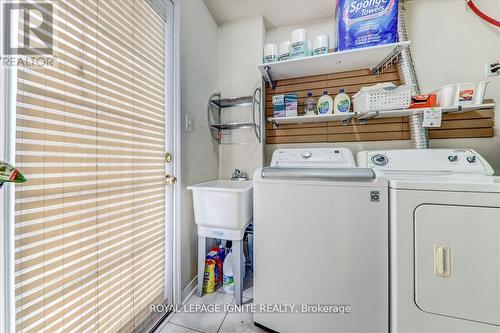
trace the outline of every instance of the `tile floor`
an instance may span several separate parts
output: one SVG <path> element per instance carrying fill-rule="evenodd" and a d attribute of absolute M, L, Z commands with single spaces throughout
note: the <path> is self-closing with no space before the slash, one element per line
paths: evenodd
<path fill-rule="evenodd" d="M 192 333 L 194 332 L 203 333 L 254 332 L 266 332 L 254 326 L 251 312 L 233 313 L 224 312 L 206 313 L 189 313 L 178 311 L 155 332 L 160 333 Z M 233 304 L 236 296 L 227 294 L 221 289 L 219 290 L 211 294 L 200 297 L 194 294 L 189 298 L 186 304 Z M 253 300 L 253 278 L 250 271 L 244 281 L 243 304 L 250 304 Z"/>

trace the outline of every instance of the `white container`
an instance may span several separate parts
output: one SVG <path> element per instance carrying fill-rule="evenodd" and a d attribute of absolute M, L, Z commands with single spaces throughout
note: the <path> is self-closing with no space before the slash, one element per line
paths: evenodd
<path fill-rule="evenodd" d="M 233 269 L 233 260 L 234 256 L 232 252 L 233 251 L 230 251 L 225 258 L 223 265 L 223 290 L 228 294 L 235 294 L 234 272 Z"/>
<path fill-rule="evenodd" d="M 334 110 L 333 110 L 335 114 L 344 114 L 350 112 L 351 101 L 349 95 L 347 95 L 344 91 L 344 89 L 340 89 L 340 93 L 336 95 L 334 101 Z"/>
<path fill-rule="evenodd" d="M 291 53 L 290 55 L 291 49 L 291 42 L 289 41 L 284 41 L 280 43 L 279 48 L 279 59 L 280 61 L 287 60 L 291 58 Z"/>
<path fill-rule="evenodd" d="M 318 99 L 317 106 L 318 115 L 332 114 L 333 110 L 333 102 L 334 104 L 332 97 L 328 95 L 327 91 L 324 91 L 322 96 Z"/>
<path fill-rule="evenodd" d="M 329 39 L 328 35 L 319 35 L 314 38 L 313 45 L 313 53 L 314 55 L 327 54 L 329 49 Z"/>
<path fill-rule="evenodd" d="M 307 56 L 312 56 L 313 54 L 313 43 L 309 38 L 307 41 L 307 53 L 306 51 Z"/>
<path fill-rule="evenodd" d="M 450 107 L 460 105 L 478 105 L 483 103 L 485 91 L 489 81 L 483 81 L 476 83 L 472 82 L 458 83 L 446 85 L 432 92 L 437 94 L 437 102 L 439 106 L 444 107 Z"/>
<path fill-rule="evenodd" d="M 278 61 L 278 47 L 277 45 L 273 43 L 268 43 L 270 44 L 265 44 L 264 49 L 264 63 L 266 63 Z"/>
<path fill-rule="evenodd" d="M 353 96 L 353 107 L 355 112 L 363 113 L 364 112 L 403 109 L 407 109 L 411 103 L 412 90 L 411 85 L 406 85 L 396 86 L 391 83 L 382 83 L 371 86 L 361 88 L 361 90 Z"/>
<path fill-rule="evenodd" d="M 303 57 L 307 55 L 307 38 L 306 29 L 297 29 L 292 32 L 291 49 L 291 57 L 294 58 L 298 58 Z"/>
<path fill-rule="evenodd" d="M 232 231 L 239 232 L 246 226 L 253 216 L 253 186 L 251 181 L 212 180 L 212 181 L 198 184 L 186 187 L 188 190 L 192 190 L 193 194 L 194 215 L 196 224 L 200 227 L 219 228 L 223 231 Z M 219 238 L 225 239 L 224 237 Z M 219 235 L 224 236 L 224 234 Z"/>
<path fill-rule="evenodd" d="M 487 86 L 490 82 L 491 81 L 482 81 L 478 83 L 476 87 L 476 93 L 474 97 L 474 103 L 472 104 L 478 105 L 483 104 L 484 101 L 484 97 Z"/>
<path fill-rule="evenodd" d="M 437 97 L 437 104 L 442 107 L 456 106 L 458 102 L 458 94 L 457 85 L 455 84 L 451 84 L 440 87 L 432 93 L 436 93 Z"/>

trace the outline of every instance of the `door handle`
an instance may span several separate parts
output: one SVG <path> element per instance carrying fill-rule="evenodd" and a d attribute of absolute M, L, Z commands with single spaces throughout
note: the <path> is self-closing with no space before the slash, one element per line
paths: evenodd
<path fill-rule="evenodd" d="M 165 179 L 166 183 L 167 184 L 172 185 L 176 183 L 177 179 L 176 177 L 170 175 L 166 175 Z"/>
<path fill-rule="evenodd" d="M 164 154 L 166 155 L 164 156 L 165 160 L 166 163 L 170 163 L 172 160 L 172 154 L 168 152 Z"/>
<path fill-rule="evenodd" d="M 451 245 L 434 245 L 434 272 L 436 276 L 441 277 L 451 277 Z"/>

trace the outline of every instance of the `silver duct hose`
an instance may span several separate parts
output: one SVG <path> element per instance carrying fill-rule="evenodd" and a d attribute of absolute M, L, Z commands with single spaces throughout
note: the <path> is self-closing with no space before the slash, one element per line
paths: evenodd
<path fill-rule="evenodd" d="M 414 94 L 420 94 L 420 89 L 415 70 L 411 54 L 410 48 L 408 47 L 402 50 L 398 64 L 399 74 L 400 72 L 400 78 L 403 83 L 412 85 Z M 413 115 L 409 117 L 409 127 L 412 141 L 416 149 L 424 149 L 429 148 L 428 130 L 422 127 L 423 115 Z M 398 11 L 398 33 L 399 41 L 408 41 L 408 38 L 406 28 L 404 0 L 399 0 Z"/>

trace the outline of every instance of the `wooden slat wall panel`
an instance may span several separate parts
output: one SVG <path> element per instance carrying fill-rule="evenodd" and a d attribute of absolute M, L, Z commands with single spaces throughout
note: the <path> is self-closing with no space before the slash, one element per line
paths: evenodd
<path fill-rule="evenodd" d="M 281 125 L 277 128 L 273 128 L 272 124 L 266 123 L 266 143 L 271 144 L 300 143 L 331 142 L 372 141 L 409 140 L 410 136 L 407 117 L 396 117 L 392 118 L 369 119 L 367 124 L 362 124 L 356 119 L 352 120 L 349 125 L 344 125 L 340 122 L 327 122 Z M 277 81 L 276 89 L 266 88 L 265 103 L 265 118 L 273 116 L 272 96 L 277 94 L 294 93 L 298 94 L 299 114 L 304 113 L 305 102 L 308 92 L 312 92 L 316 100 L 320 97 L 325 89 L 334 98 L 341 88 L 352 97 L 361 87 L 382 82 L 392 82 L 398 85 L 400 81 L 396 66 L 391 66 L 387 71 L 378 76 L 372 75 L 369 70 L 361 70 Z M 490 137 L 494 136 L 494 109 L 487 109 L 458 114 L 448 114 L 443 116 L 442 127 L 430 129 L 429 134 L 430 138 L 459 138 Z"/>

